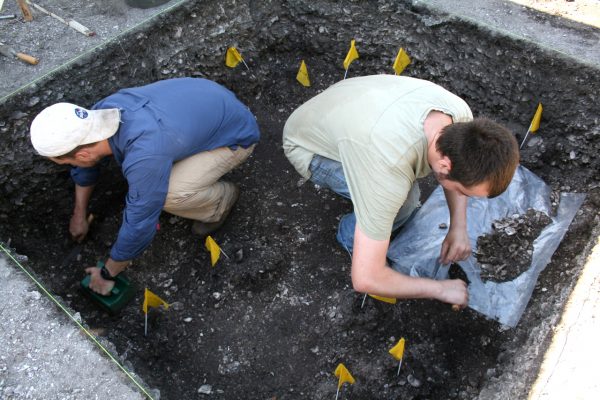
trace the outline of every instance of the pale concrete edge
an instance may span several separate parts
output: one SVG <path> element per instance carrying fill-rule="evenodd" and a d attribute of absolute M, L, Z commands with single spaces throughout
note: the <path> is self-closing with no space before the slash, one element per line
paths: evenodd
<path fill-rule="evenodd" d="M 104 359 L 111 370 L 114 371 L 116 382 L 120 382 L 134 392 L 139 394 L 140 398 L 148 398 L 118 366 L 107 355 L 85 332 L 81 330 L 73 320 L 77 312 L 65 304 L 60 297 L 53 295 L 70 315 L 68 315 L 53 301 L 47 296 L 44 292 L 19 266 L 13 257 L 18 258 L 12 250 L 8 249 L 2 241 L 0 241 L 8 254 L 0 249 L 0 262 L 4 264 L 5 268 L 13 269 L 12 279 L 18 279 L 23 281 L 22 285 L 29 288 L 27 290 L 39 291 L 46 302 L 39 305 L 41 308 L 48 307 L 47 316 L 62 324 L 72 326 L 74 330 L 79 330 L 82 337 L 80 340 L 88 342 L 93 351 L 99 359 Z M 101 337 L 94 336 L 97 341 L 118 361 L 137 382 L 147 390 L 154 400 L 160 400 L 160 391 L 147 385 L 140 376 L 135 373 L 131 364 L 119 356 L 115 347 L 111 342 Z M 27 266 L 23 266 L 34 278 L 43 285 L 39 278 Z M 79 322 L 89 333 L 89 327 L 82 318 Z M 78 377 L 72 376 L 73 380 L 76 381 Z M 15 302 L 15 306 L 18 306 L 18 302 Z"/>
<path fill-rule="evenodd" d="M 581 65 L 598 70 L 600 69 L 600 63 L 594 60 L 591 60 L 579 58 L 575 55 L 557 49 L 542 42 L 516 33 L 512 31 L 498 26 L 491 21 L 479 20 L 467 15 L 442 7 L 427 0 L 411 0 L 412 4 L 416 7 L 427 9 L 439 16 L 443 15 L 447 15 L 449 19 L 453 19 L 457 21 L 469 24 L 477 27 L 477 28 L 494 36 L 501 35 L 517 42 L 523 42 L 527 44 L 538 48 L 552 55 L 552 57 L 563 59 Z M 533 10 L 541 13 L 543 11 Z M 453 3 L 450 0 L 446 3 Z M 516 5 L 516 3 L 510 3 Z"/>
<path fill-rule="evenodd" d="M 582 256 L 589 254 L 575 286 L 565 306 L 560 322 L 555 328 L 551 342 L 546 352 L 536 380 L 529 394 L 529 399 L 534 400 L 557 397 L 548 392 L 548 388 L 557 387 L 557 382 L 561 380 L 569 382 L 563 374 L 579 374 L 586 370 L 590 379 L 588 383 L 598 388 L 599 384 L 594 377 L 597 371 L 595 368 L 600 352 L 596 342 L 589 343 L 586 338 L 579 334 L 582 329 L 589 335 L 592 328 L 598 330 L 598 323 L 593 318 L 587 319 L 581 317 L 589 312 L 589 308 L 600 304 L 600 292 L 597 287 L 600 280 L 600 227 L 596 226 L 592 234 L 592 238 Z M 571 344 L 575 339 L 580 348 L 574 350 L 570 347 L 571 352 L 564 352 L 569 340 Z M 566 356 L 578 358 L 578 364 L 572 366 L 566 365 Z M 577 390 L 586 390 L 580 386 L 581 382 L 570 382 L 574 385 L 578 385 Z M 573 394 L 573 390 L 564 387 L 560 390 L 566 390 Z M 596 338 L 600 336 L 597 331 Z M 558 368 L 562 366 L 562 371 Z"/>

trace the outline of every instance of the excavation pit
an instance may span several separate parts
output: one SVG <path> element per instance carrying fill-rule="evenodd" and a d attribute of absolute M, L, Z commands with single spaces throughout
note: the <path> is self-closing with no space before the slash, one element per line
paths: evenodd
<path fill-rule="evenodd" d="M 341 361 L 351 370 L 358 383 L 344 388 L 344 398 L 361 399 L 524 398 L 535 379 L 554 325 L 599 233 L 600 181 L 600 130 L 597 113 L 600 73 L 593 64 L 576 62 L 571 58 L 430 9 L 401 2 L 351 3 L 278 1 L 261 4 L 207 1 L 183 3 L 16 92 L 8 89 L 0 110 L 0 128 L 5 144 L 0 151 L 0 239 L 29 260 L 26 264 L 49 289 L 80 314 L 86 324 L 115 347 L 117 355 L 165 399 L 196 399 L 203 384 L 211 387 L 211 399 L 318 399 L 335 397 L 336 384 L 332 372 Z M 545 104 L 541 129 L 522 149 L 522 163 L 558 192 L 584 192 L 587 197 L 548 267 L 542 272 L 530 303 L 516 328 L 509 329 L 469 309 L 456 314 L 447 305 L 431 301 L 399 301 L 395 306 L 369 299 L 361 309 L 362 296 L 351 289 L 349 257 L 334 240 L 338 220 L 352 205 L 332 193 L 301 181 L 281 151 L 281 132 L 286 119 L 296 107 L 345 76 L 341 64 L 351 39 L 356 39 L 360 58 L 351 65 L 349 76 L 389 73 L 398 49 L 403 46 L 414 60 L 403 75 L 432 80 L 466 99 L 476 115 L 488 115 L 512 128 L 522 140 L 538 102 Z M 140 288 L 148 287 L 173 305 L 168 311 L 150 313 L 149 334 L 145 337 L 141 306 L 143 290 L 138 289 L 134 300 L 117 317 L 104 314 L 77 289 L 86 267 L 107 256 L 120 224 L 126 187 L 115 165 L 105 171 L 89 207 L 96 218 L 89 236 L 75 255 L 68 232 L 73 186 L 67 170 L 33 154 L 28 138 L 29 123 L 42 108 L 62 100 L 88 106 L 117 89 L 180 76 L 204 77 L 219 82 L 237 94 L 257 116 L 263 138 L 249 162 L 228 177 L 241 185 L 242 195 L 225 226 L 214 237 L 231 257 L 211 268 L 208 254 L 189 230 L 191 222 L 163 213 L 155 240 L 126 274 Z M 250 68 L 227 69 L 222 63 L 227 46 L 237 46 Z M 397 362 L 386 353 L 403 336 L 408 343 L 400 376 L 396 377 Z M 312 84 L 308 89 L 294 80 L 301 59 L 307 62 Z M 433 188 L 433 181 L 425 180 L 424 198 Z"/>

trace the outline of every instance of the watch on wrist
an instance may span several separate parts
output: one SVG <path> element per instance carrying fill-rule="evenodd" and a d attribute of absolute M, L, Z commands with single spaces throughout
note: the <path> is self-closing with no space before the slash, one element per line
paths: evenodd
<path fill-rule="evenodd" d="M 103 262 L 99 261 L 97 264 L 97 265 L 100 269 L 100 273 L 101 277 L 105 280 L 115 281 L 117 279 L 116 278 L 112 276 L 106 267 L 106 266 Z"/>

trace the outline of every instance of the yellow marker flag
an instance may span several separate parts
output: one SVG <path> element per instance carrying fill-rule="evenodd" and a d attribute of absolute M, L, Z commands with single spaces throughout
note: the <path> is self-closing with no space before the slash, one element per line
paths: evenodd
<path fill-rule="evenodd" d="M 302 85 L 306 87 L 310 87 L 310 80 L 308 74 L 307 68 L 305 63 L 304 60 L 302 60 L 296 77 L 297 81 L 301 83 Z"/>
<path fill-rule="evenodd" d="M 170 305 L 158 296 L 146 288 L 145 287 L 144 298 L 143 307 L 143 311 L 146 315 L 148 311 L 148 307 L 157 307 L 162 305 L 167 310 L 169 306 Z"/>
<path fill-rule="evenodd" d="M 210 252 L 211 258 L 211 263 L 213 267 L 216 264 L 220 257 L 221 252 L 221 248 L 219 246 L 210 235 L 206 237 L 205 244 L 206 249 Z"/>
<path fill-rule="evenodd" d="M 344 60 L 343 65 L 346 71 L 349 67 L 350 63 L 359 58 L 359 55 L 356 49 L 355 44 L 355 39 L 351 40 L 351 45 L 349 50 Z"/>
<path fill-rule="evenodd" d="M 396 298 L 391 298 L 380 296 L 369 294 L 369 296 L 377 300 L 391 304 L 396 304 L 397 300 Z"/>
<path fill-rule="evenodd" d="M 338 390 L 340 389 L 344 382 L 345 383 L 354 384 L 355 380 L 350 373 L 343 363 L 340 363 L 337 367 L 334 373 L 336 377 L 340 378 L 339 379 L 338 384 Z"/>
<path fill-rule="evenodd" d="M 407 53 L 405 52 L 403 48 L 400 48 L 400 49 L 395 60 L 393 64 L 393 68 L 395 72 L 396 75 L 400 75 L 403 71 L 411 62 L 411 60 Z"/>
<path fill-rule="evenodd" d="M 405 345 L 405 339 L 401 338 L 397 344 L 391 349 L 390 348 L 389 352 L 396 360 L 400 360 L 404 357 L 403 356 Z"/>
<path fill-rule="evenodd" d="M 543 108 L 541 103 L 539 103 L 536 111 L 531 123 L 529 130 L 531 133 L 536 132 L 539 128 L 542 114 Z"/>
<path fill-rule="evenodd" d="M 227 50 L 226 54 L 225 61 L 226 66 L 232 68 L 236 67 L 239 63 L 243 61 L 243 60 L 241 55 L 235 47 L 229 47 Z"/>

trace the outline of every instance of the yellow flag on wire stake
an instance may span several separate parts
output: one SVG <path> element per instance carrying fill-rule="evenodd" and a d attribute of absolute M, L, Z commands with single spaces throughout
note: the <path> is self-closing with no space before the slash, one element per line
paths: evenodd
<path fill-rule="evenodd" d="M 156 307 L 163 306 L 165 310 L 169 308 L 169 304 L 158 296 L 146 288 L 145 287 L 143 307 L 142 308 L 145 315 L 145 327 L 144 332 L 145 336 L 147 335 L 148 319 L 148 307 Z"/>
<path fill-rule="evenodd" d="M 165 309 L 168 309 L 169 305 L 168 303 L 152 292 L 149 289 L 145 288 L 144 297 L 143 308 L 143 312 L 147 314 L 148 310 L 148 307 L 157 307 L 162 305 Z"/>
<path fill-rule="evenodd" d="M 242 60 L 241 54 L 238 51 L 235 47 L 229 47 L 227 50 L 225 59 L 225 63 L 227 67 L 233 68 L 237 66 Z"/>
<path fill-rule="evenodd" d="M 311 84 L 310 81 L 307 68 L 305 63 L 304 60 L 302 60 L 296 77 L 297 81 L 301 83 L 302 85 L 306 87 L 310 87 Z"/>
<path fill-rule="evenodd" d="M 214 268 L 215 263 L 216 264 L 220 257 L 221 251 L 222 251 L 220 247 L 214 240 L 210 235 L 208 235 L 205 241 L 205 245 L 206 249 L 210 252 L 211 260 L 211 264 Z"/>
<path fill-rule="evenodd" d="M 391 349 L 390 348 L 389 352 L 395 359 L 399 361 L 399 367 L 398 365 L 397 375 L 399 375 L 400 369 L 402 363 L 405 346 L 405 339 L 401 338 L 397 344 Z"/>
<path fill-rule="evenodd" d="M 350 373 L 343 363 L 340 363 L 336 368 L 334 373 L 337 378 L 338 376 L 338 383 L 336 396 L 336 400 L 337 400 L 339 393 L 340 388 L 341 388 L 344 383 L 354 384 L 355 380 Z"/>
<path fill-rule="evenodd" d="M 343 63 L 344 69 L 348 69 L 350 65 L 354 60 L 359 58 L 359 55 L 355 46 L 355 42 L 354 38 L 351 42 L 350 48 L 345 58 Z"/>
<path fill-rule="evenodd" d="M 393 64 L 393 68 L 395 72 L 396 75 L 400 75 L 403 71 L 411 62 L 411 60 L 407 53 L 405 52 L 403 48 L 400 48 L 400 49 L 395 60 Z"/>
<path fill-rule="evenodd" d="M 537 131 L 539 128 L 542 114 L 543 108 L 541 103 L 538 103 L 538 107 L 537 108 L 534 116 L 531 122 L 529 130 L 533 133 Z"/>
<path fill-rule="evenodd" d="M 538 103 L 538 107 L 537 107 L 536 111 L 524 138 L 520 146 L 521 149 L 527 139 L 530 132 L 533 134 L 534 133 L 539 129 L 543 108 L 541 103 Z"/>
<path fill-rule="evenodd" d="M 392 348 L 388 351 L 396 360 L 400 360 L 404 357 L 403 356 L 405 345 L 405 339 L 401 338 L 397 344 Z"/>
<path fill-rule="evenodd" d="M 226 52 L 225 61 L 226 66 L 231 67 L 229 68 L 234 68 L 241 62 L 245 65 L 248 70 L 250 70 L 248 66 L 245 62 L 238 50 L 234 47 L 229 47 Z"/>
<path fill-rule="evenodd" d="M 355 41 L 354 38 L 351 42 L 350 48 L 344 60 L 343 65 L 346 72 L 345 73 L 344 79 L 345 79 L 350 65 L 354 60 L 359 58 L 359 55 L 355 46 Z"/>

